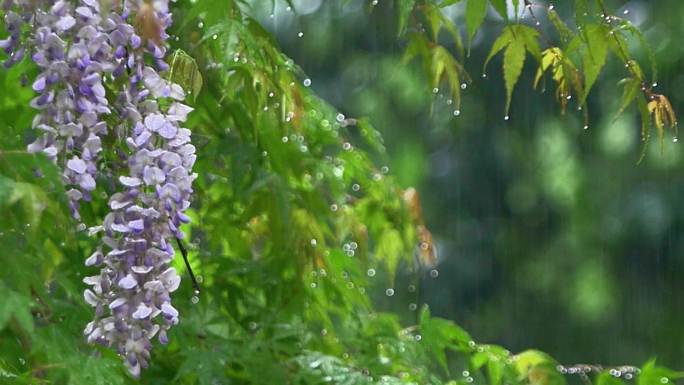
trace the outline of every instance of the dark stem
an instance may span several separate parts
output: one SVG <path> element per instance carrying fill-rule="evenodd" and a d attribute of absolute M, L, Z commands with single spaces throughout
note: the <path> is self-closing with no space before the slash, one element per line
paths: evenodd
<path fill-rule="evenodd" d="M 200 294 L 200 288 L 187 257 L 187 251 L 185 247 L 180 238 L 175 237 L 178 246 L 180 250 L 187 269 L 189 273 L 190 277 L 192 281 L 192 284 L 195 294 Z"/>

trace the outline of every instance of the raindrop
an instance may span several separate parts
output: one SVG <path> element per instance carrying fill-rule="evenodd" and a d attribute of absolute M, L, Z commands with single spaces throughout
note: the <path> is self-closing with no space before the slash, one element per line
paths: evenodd
<path fill-rule="evenodd" d="M 343 148 L 345 151 L 349 151 L 351 148 L 352 147 L 350 143 L 349 142 L 345 142 L 344 144 L 343 142 Z"/>
<path fill-rule="evenodd" d="M 331 204 L 330 209 L 331 211 L 335 212 L 339 209 L 338 208 L 337 204 Z"/>
<path fill-rule="evenodd" d="M 590 129 L 589 128 L 589 125 L 584 125 L 583 129 L 586 130 Z"/>
<path fill-rule="evenodd" d="M 627 9 L 626 8 L 623 12 L 624 15 L 628 15 L 630 11 Z"/>
<path fill-rule="evenodd" d="M 300 31 L 297 36 L 300 38 L 303 37 L 304 33 Z"/>
<path fill-rule="evenodd" d="M 675 136 L 672 140 L 673 143 L 677 143 L 678 142 L 678 138 L 676 137 Z"/>
<path fill-rule="evenodd" d="M 288 11 L 292 11 L 292 7 L 290 6 L 289 6 L 285 9 Z"/>
<path fill-rule="evenodd" d="M 416 336 L 414 337 L 416 341 L 420 341 L 422 340 L 422 336 L 420 334 L 416 334 L 418 335 L 414 335 Z"/>
<path fill-rule="evenodd" d="M 661 376 L 660 381 L 663 384 L 667 384 L 669 381 L 670 380 L 666 377 L 662 377 Z"/>
<path fill-rule="evenodd" d="M 457 117 L 460 116 L 461 112 L 461 111 L 457 109 L 453 111 L 453 115 Z"/>
<path fill-rule="evenodd" d="M 483 73 L 482 76 L 482 78 L 486 79 L 488 76 L 486 73 Z"/>
<path fill-rule="evenodd" d="M 417 304 L 413 303 L 409 304 L 409 310 L 411 311 L 415 311 L 417 308 Z"/>
<path fill-rule="evenodd" d="M 367 276 L 370 277 L 374 277 L 376 274 L 376 270 L 372 268 L 371 268 L 367 270 Z"/>
<path fill-rule="evenodd" d="M 311 246 L 316 247 L 317 245 L 317 240 L 314 238 L 312 238 L 310 242 Z"/>
<path fill-rule="evenodd" d="M 567 100 L 571 100 L 572 99 L 572 95 L 568 95 L 566 98 Z"/>
<path fill-rule="evenodd" d="M 204 26 L 204 24 L 201 20 L 198 24 L 198 28 L 203 28 Z"/>
<path fill-rule="evenodd" d="M 387 166 L 383 166 L 381 167 L 381 171 L 383 174 L 387 174 L 389 171 L 389 167 Z"/>
<path fill-rule="evenodd" d="M 440 91 L 439 90 L 436 86 L 435 89 L 434 87 L 432 91 L 435 95 L 436 94 Z"/>
<path fill-rule="evenodd" d="M 313 289 L 317 288 L 317 284 L 314 282 L 313 281 L 310 285 L 311 288 Z"/>
<path fill-rule="evenodd" d="M 303 83 L 305 87 L 309 87 L 311 84 L 311 79 L 308 78 L 304 80 Z"/>
<path fill-rule="evenodd" d="M 659 83 L 656 82 L 652 83 L 652 87 L 654 87 L 654 88 L 658 86 L 658 84 Z"/>
<path fill-rule="evenodd" d="M 84 223 L 80 223 L 79 225 L 78 223 L 77 230 L 80 231 L 84 231 L 86 229 L 86 225 Z"/>
<path fill-rule="evenodd" d="M 409 285 L 407 289 L 408 291 L 408 292 L 412 293 L 416 291 L 416 289 L 415 285 Z"/>
<path fill-rule="evenodd" d="M 464 370 L 462 373 L 463 378 L 464 377 L 468 377 L 470 376 L 470 372 L 468 370 Z"/>
<path fill-rule="evenodd" d="M 352 186 L 352 190 L 355 191 L 359 191 L 360 189 L 360 185 L 358 184 L 353 184 Z"/>
<path fill-rule="evenodd" d="M 371 4 L 374 6 L 378 4 L 378 0 L 372 0 Z"/>
<path fill-rule="evenodd" d="M 290 140 L 289 139 L 287 136 L 283 136 L 282 138 L 282 142 L 285 143 L 286 143 Z"/>
<path fill-rule="evenodd" d="M 439 275 L 439 271 L 436 269 L 434 269 L 429 272 L 431 273 L 429 273 L 432 278 L 437 278 Z"/>
<path fill-rule="evenodd" d="M 214 34 L 212 37 L 213 40 L 217 40 L 218 36 L 217 34 Z"/>
<path fill-rule="evenodd" d="M 467 84 L 466 83 L 462 83 L 460 86 L 462 90 L 465 90 L 467 88 Z"/>
<path fill-rule="evenodd" d="M 271 92 L 267 95 L 272 98 L 273 96 L 274 98 L 274 92 Z"/>
<path fill-rule="evenodd" d="M 250 330 L 254 331 L 258 328 L 258 324 L 256 322 L 252 321 L 250 322 L 249 322 L 248 326 Z"/>
<path fill-rule="evenodd" d="M 467 383 L 472 383 L 474 381 L 473 377 L 467 377 L 466 380 Z"/>
<path fill-rule="evenodd" d="M 451 99 L 449 99 L 446 101 L 447 105 L 451 105 L 453 102 L 453 100 Z"/>
<path fill-rule="evenodd" d="M 338 113 L 336 117 L 337 121 L 340 122 L 344 121 L 345 119 L 345 115 L 341 114 L 343 113 Z"/>
<path fill-rule="evenodd" d="M 394 289 L 390 288 L 389 288 L 387 289 L 386 289 L 385 293 L 388 297 L 392 297 L 393 296 L 395 292 Z"/>
<path fill-rule="evenodd" d="M 192 296 L 191 299 L 192 304 L 197 304 L 199 301 L 199 297 L 195 295 L 196 296 Z"/>
<path fill-rule="evenodd" d="M 509 115 L 506 115 L 504 118 L 505 121 L 508 121 L 510 119 Z"/>

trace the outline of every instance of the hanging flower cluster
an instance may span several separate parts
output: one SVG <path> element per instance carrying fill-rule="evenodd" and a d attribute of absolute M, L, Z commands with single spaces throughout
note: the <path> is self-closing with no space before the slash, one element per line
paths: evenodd
<path fill-rule="evenodd" d="M 0 47 L 9 55 L 4 64 L 7 68 L 21 60 L 27 47 L 31 47 L 31 58 L 41 71 L 33 83 L 33 89 L 39 94 L 30 104 L 38 110 L 32 126 L 43 133 L 27 148 L 31 152 L 42 152 L 63 168 L 63 176 L 73 215 L 80 220 L 79 202 L 92 199 L 96 178 L 108 177 L 97 170 L 102 164 L 99 158 L 105 138 L 114 139 L 114 150 L 128 166 L 108 171 L 115 177 L 120 190 L 109 197 L 110 210 L 101 225 L 91 227 L 91 233 L 103 231 L 103 245 L 86 260 L 86 265 L 101 267 L 101 274 L 83 279 L 91 287 L 84 292 L 85 300 L 95 308 L 95 319 L 83 330 L 89 342 L 114 347 L 123 358 L 131 374 L 137 376 L 149 362 L 152 339 L 156 337 L 163 344 L 168 343 L 167 330 L 178 321 L 178 311 L 171 305 L 171 293 L 179 287 L 180 278 L 170 263 L 174 256 L 173 240 L 184 238 L 179 226 L 190 221 L 184 211 L 189 208 L 193 181 L 197 176 L 191 171 L 196 158 L 195 148 L 190 142 L 191 131 L 180 126 L 192 109 L 182 103 L 186 95 L 181 87 L 162 78 L 158 72 L 167 70 L 165 41 L 168 37 L 165 31 L 172 21 L 167 0 L 126 1 L 118 4 L 101 4 L 99 0 L 6 0 L 2 3 L 9 38 L 0 41 Z M 27 24 L 32 26 L 26 45 L 22 43 L 21 29 Z"/>

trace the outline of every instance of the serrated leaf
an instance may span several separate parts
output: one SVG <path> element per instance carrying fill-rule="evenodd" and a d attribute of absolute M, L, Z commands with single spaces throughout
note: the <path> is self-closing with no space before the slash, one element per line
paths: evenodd
<path fill-rule="evenodd" d="M 618 111 L 613 120 L 616 121 L 626 109 L 635 99 L 637 97 L 641 87 L 641 83 L 638 79 L 630 78 L 624 82 L 624 88 L 622 97 L 620 107 Z"/>
<path fill-rule="evenodd" d="M 506 0 L 490 0 L 490 2 L 493 7 L 499 14 L 504 20 L 508 20 L 508 14 L 507 9 Z"/>
<path fill-rule="evenodd" d="M 503 72 L 506 88 L 507 95 L 505 111 L 507 116 L 509 111 L 513 90 L 522 72 L 526 55 L 525 44 L 520 40 L 513 40 L 506 48 L 504 53 Z"/>
<path fill-rule="evenodd" d="M 398 28 L 398 35 L 400 36 L 404 34 L 406 29 L 407 23 L 410 15 L 415 5 L 415 0 L 400 0 L 398 10 L 399 15 Z"/>
<path fill-rule="evenodd" d="M 580 100 L 581 105 L 585 103 L 588 94 L 606 62 L 608 50 L 607 35 L 605 28 L 599 25 L 591 25 L 586 27 L 585 34 L 587 49 L 583 56 L 583 62 L 585 77 L 584 91 Z"/>
<path fill-rule="evenodd" d="M 466 7 L 465 15 L 466 27 L 468 35 L 468 52 L 470 49 L 471 44 L 474 36 L 484 20 L 487 13 L 487 7 L 488 3 L 487 0 L 468 0 Z"/>
<path fill-rule="evenodd" d="M 193 96 L 196 99 L 202 88 L 203 84 L 203 79 L 197 63 L 194 58 L 180 49 L 173 52 L 170 62 L 170 68 L 168 74 L 168 80 L 179 85 L 185 90 L 189 91 Z"/>
<path fill-rule="evenodd" d="M 511 31 L 511 27 L 506 27 L 494 42 L 486 59 L 483 65 L 483 73 L 486 73 L 486 68 L 490 60 L 499 52 L 508 46 L 513 40 L 513 35 Z"/>

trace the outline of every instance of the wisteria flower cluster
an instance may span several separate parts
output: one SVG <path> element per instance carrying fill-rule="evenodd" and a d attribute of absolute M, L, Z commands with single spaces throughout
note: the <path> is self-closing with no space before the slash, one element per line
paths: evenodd
<path fill-rule="evenodd" d="M 168 342 L 167 330 L 178 321 L 178 312 L 171 303 L 171 295 L 179 286 L 180 278 L 170 263 L 174 256 L 173 240 L 184 238 L 180 225 L 190 221 L 185 212 L 190 204 L 193 181 L 197 176 L 191 171 L 196 158 L 190 130 L 180 127 L 192 109 L 184 104 L 185 94 L 181 87 L 164 79 L 159 73 L 169 68 L 165 62 L 167 27 L 172 23 L 167 0 L 128 1 L 106 5 L 98 0 L 6 0 L 2 3 L 9 38 L 0 41 L 0 46 L 8 56 L 4 67 L 9 67 L 22 60 L 26 50 L 41 72 L 31 86 L 39 94 L 30 104 L 38 110 L 32 126 L 42 134 L 27 147 L 30 152 L 42 152 L 63 168 L 63 176 L 73 215 L 80 220 L 79 207 L 81 201 L 91 201 L 98 179 L 114 177 L 119 190 L 108 197 L 109 211 L 101 224 L 90 228 L 91 233 L 103 232 L 102 246 L 86 260 L 86 265 L 101 267 L 101 274 L 83 279 L 91 287 L 84 292 L 85 301 L 95 308 L 95 318 L 84 329 L 88 341 L 115 348 L 122 357 L 131 374 L 136 376 L 149 364 L 152 339 L 156 337 L 163 344 Z M 100 157 L 105 139 L 115 143 L 118 155 L 128 166 L 102 173 L 104 166 Z M 30 25 L 27 38 L 22 40 L 22 29 Z"/>

